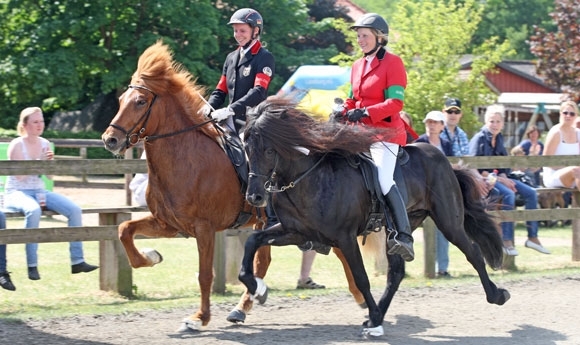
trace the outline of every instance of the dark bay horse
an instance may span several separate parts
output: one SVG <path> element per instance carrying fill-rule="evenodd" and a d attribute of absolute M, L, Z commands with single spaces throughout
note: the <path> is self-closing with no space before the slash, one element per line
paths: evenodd
<path fill-rule="evenodd" d="M 216 232 L 230 227 L 237 221 L 239 213 L 252 211 L 252 207 L 246 203 L 234 168 L 223 148 L 223 135 L 211 121 L 197 112 L 204 104 L 200 96 L 205 91 L 194 83 L 190 74 L 175 62 L 167 46 L 158 42 L 147 49 L 140 57 L 129 87 L 119 98 L 120 109 L 102 136 L 106 148 L 114 154 L 120 154 L 141 140 L 146 151 L 149 179 L 147 202 L 151 215 L 138 220 L 126 221 L 119 226 L 119 236 L 132 267 L 136 268 L 153 266 L 163 259 L 155 250 L 139 251 L 134 245 L 134 236 L 139 235 L 150 237 L 175 237 L 178 233 L 196 238 L 199 258 L 199 283 L 201 295 L 201 304 L 198 311 L 183 321 L 182 330 L 196 330 L 210 322 L 210 298 L 213 275 L 214 241 Z M 266 247 L 256 257 L 257 276 L 264 277 L 270 262 L 270 250 Z M 247 312 L 253 306 L 251 296 L 245 293 L 236 309 Z M 185 274 L 195 274 L 185 262 L 183 267 Z M 255 216 L 249 224 L 256 222 Z"/>
<path fill-rule="evenodd" d="M 370 335 L 381 335 L 383 319 L 404 275 L 405 263 L 399 255 L 388 255 L 389 266 L 386 289 L 378 304 L 373 299 L 356 237 L 364 231 L 373 204 L 355 158 L 359 152 L 366 152 L 379 135 L 385 138 L 388 134 L 372 128 L 323 122 L 319 122 L 296 108 L 285 99 L 271 97 L 253 110 L 244 132 L 245 147 L 250 163 L 250 173 L 246 199 L 255 206 L 263 207 L 267 201 L 267 192 L 272 193 L 272 202 L 280 221 L 279 225 L 251 235 L 247 241 L 239 277 L 251 294 L 259 295 L 267 291 L 266 283 L 253 277 L 252 260 L 257 249 L 264 245 L 284 246 L 301 244 L 307 241 L 313 241 L 331 246 L 342 261 L 348 278 L 353 280 L 361 294 L 351 288 L 356 300 L 361 295 L 369 310 L 369 320 L 365 322 L 363 333 Z M 412 228 L 416 229 L 427 216 L 431 217 L 447 239 L 461 250 L 477 272 L 489 303 L 503 305 L 510 297 L 507 290 L 498 288 L 490 279 L 486 270 L 486 261 L 493 268 L 500 268 L 502 259 L 502 243 L 495 221 L 488 215 L 476 189 L 474 176 L 466 167 L 453 168 L 446 158 L 435 146 L 420 143 L 405 146 L 409 158 L 402 168 L 408 198 L 407 209 Z"/>

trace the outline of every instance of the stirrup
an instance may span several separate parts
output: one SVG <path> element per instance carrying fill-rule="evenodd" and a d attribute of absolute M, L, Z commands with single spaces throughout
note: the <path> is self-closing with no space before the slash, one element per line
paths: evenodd
<path fill-rule="evenodd" d="M 412 242 L 410 243 L 401 241 L 398 237 L 399 233 L 395 229 L 389 233 L 387 238 L 388 252 L 389 255 L 400 255 L 405 261 L 409 262 L 414 260 L 414 251 Z"/>

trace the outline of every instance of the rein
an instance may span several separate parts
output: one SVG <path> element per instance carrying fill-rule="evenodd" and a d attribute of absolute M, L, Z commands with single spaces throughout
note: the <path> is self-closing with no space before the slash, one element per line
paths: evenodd
<path fill-rule="evenodd" d="M 141 85 L 129 85 L 128 88 L 140 89 L 148 91 L 154 96 L 146 112 L 141 116 L 137 122 L 131 129 L 127 130 L 113 123 L 108 125 L 122 132 L 126 135 L 126 146 L 130 147 L 136 144 L 140 141 L 150 142 L 157 139 L 169 137 L 187 132 L 205 125 L 214 121 L 213 119 L 210 119 L 201 123 L 173 132 L 159 135 L 152 135 L 141 137 L 141 134 L 146 130 L 146 126 L 150 117 L 151 111 L 153 106 L 158 96 L 150 89 Z M 143 123 L 140 130 L 136 133 L 135 130 L 141 122 Z"/>
<path fill-rule="evenodd" d="M 287 185 L 283 186 L 278 189 L 277 188 L 274 181 L 276 178 L 276 170 L 279 160 L 279 156 L 277 152 L 276 154 L 275 165 L 269 178 L 265 175 L 258 174 L 251 172 L 249 174 L 250 177 L 254 176 L 268 178 L 268 179 L 264 184 L 265 191 L 269 193 L 277 193 L 286 191 L 288 189 L 294 188 L 298 183 L 315 169 L 324 159 L 328 155 L 325 153 L 315 164 L 293 181 Z"/>

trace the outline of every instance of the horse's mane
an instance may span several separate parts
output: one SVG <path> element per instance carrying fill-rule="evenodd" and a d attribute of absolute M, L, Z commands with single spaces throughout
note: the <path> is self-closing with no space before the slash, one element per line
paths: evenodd
<path fill-rule="evenodd" d="M 355 154 L 368 151 L 371 144 L 378 141 L 388 141 L 390 130 L 368 127 L 347 125 L 335 122 L 323 122 L 318 120 L 296 107 L 296 104 L 286 97 L 271 96 L 247 114 L 247 122 L 244 132 L 244 137 L 248 138 L 252 136 L 261 141 L 266 140 L 270 142 L 278 153 L 287 159 L 296 155 L 296 145 L 306 148 L 313 153 L 323 153 L 332 152 L 342 154 Z"/>
<path fill-rule="evenodd" d="M 205 93 L 205 89 L 197 84 L 191 73 L 184 68 L 181 64 L 173 60 L 173 54 L 167 45 L 165 45 L 159 40 L 153 45 L 146 49 L 140 57 L 138 61 L 137 69 L 133 75 L 131 80 L 131 84 L 145 86 L 160 97 L 169 96 L 177 99 L 176 101 L 183 107 L 183 111 L 196 123 L 200 123 L 207 120 L 198 111 L 204 104 L 201 98 Z M 213 126 L 203 126 L 202 131 L 212 138 L 216 137 L 218 133 Z"/>

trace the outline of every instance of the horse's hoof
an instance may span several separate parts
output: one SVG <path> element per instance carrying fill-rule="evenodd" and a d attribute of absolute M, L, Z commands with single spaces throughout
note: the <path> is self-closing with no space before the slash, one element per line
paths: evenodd
<path fill-rule="evenodd" d="M 164 260 L 162 256 L 159 252 L 154 249 L 150 248 L 143 248 L 141 252 L 144 256 L 148 258 L 152 263 L 152 266 L 156 264 L 160 263 Z"/>
<path fill-rule="evenodd" d="M 254 295 L 252 296 L 252 300 L 255 299 L 259 302 L 260 306 L 266 302 L 268 294 L 268 289 L 266 285 L 262 279 L 260 278 L 255 278 L 257 285 L 256 291 Z"/>
<path fill-rule="evenodd" d="M 185 318 L 176 332 L 183 333 L 197 332 L 201 330 L 202 324 L 201 320 L 194 320 L 187 318 Z"/>
<path fill-rule="evenodd" d="M 361 309 L 367 309 L 368 307 L 366 303 L 367 302 L 363 302 L 359 304 L 358 304 Z"/>
<path fill-rule="evenodd" d="M 238 323 L 244 323 L 246 316 L 246 314 L 242 311 L 238 309 L 233 309 L 227 317 L 227 321 L 237 324 Z"/>
<path fill-rule="evenodd" d="M 507 290 L 503 289 L 499 289 L 499 291 L 502 295 L 502 297 L 499 302 L 498 305 L 502 305 L 506 303 L 511 297 L 510 293 Z"/>
<path fill-rule="evenodd" d="M 362 336 L 367 339 L 371 337 L 376 337 L 383 336 L 384 334 L 384 330 L 382 325 L 379 325 L 379 326 L 372 328 L 363 328 L 362 332 Z"/>

